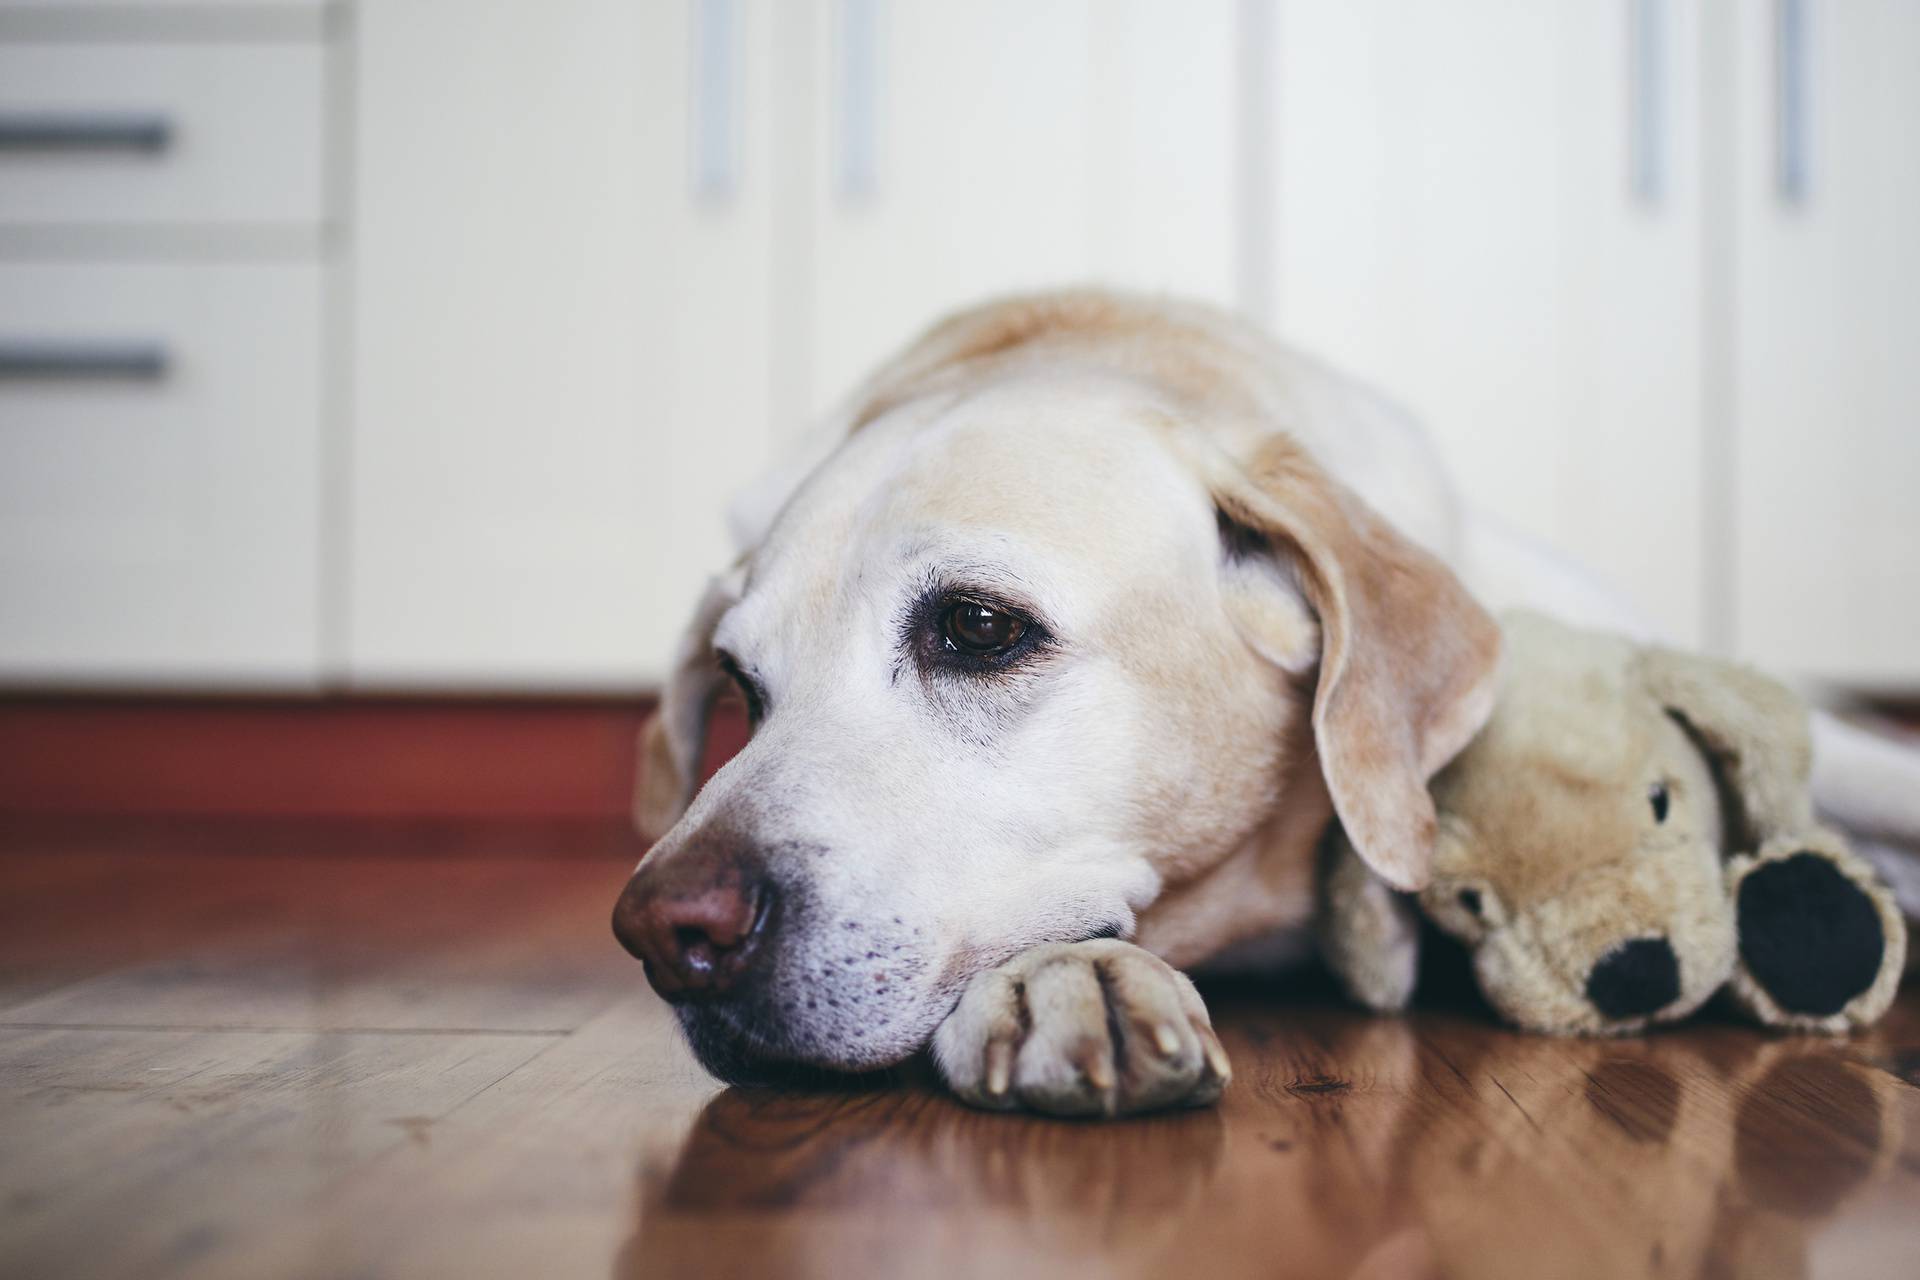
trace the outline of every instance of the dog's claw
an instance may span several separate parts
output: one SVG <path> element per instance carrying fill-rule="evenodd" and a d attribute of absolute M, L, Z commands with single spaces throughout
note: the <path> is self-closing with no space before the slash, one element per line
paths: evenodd
<path fill-rule="evenodd" d="M 1082 1071 L 1090 1085 L 1096 1090 L 1102 1093 L 1110 1093 L 1115 1087 L 1117 1083 L 1112 1062 L 1105 1052 L 1096 1051 L 1089 1054 L 1082 1065 Z"/>
<path fill-rule="evenodd" d="M 1007 1094 L 1010 1086 L 1014 1052 L 1014 1046 L 1009 1040 L 997 1039 L 990 1042 L 986 1051 L 986 1068 L 985 1091 L 991 1098 L 1000 1099 Z"/>
<path fill-rule="evenodd" d="M 1200 1033 L 1203 1053 L 1210 1071 L 1223 1088 L 1231 1082 L 1232 1074 L 1231 1065 L 1223 1047 L 1210 1028 L 1201 1028 Z"/>

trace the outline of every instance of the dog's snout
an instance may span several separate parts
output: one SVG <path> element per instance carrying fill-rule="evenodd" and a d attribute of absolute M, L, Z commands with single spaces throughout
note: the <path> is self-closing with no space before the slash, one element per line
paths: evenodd
<path fill-rule="evenodd" d="M 1587 993 L 1594 1006 L 1606 1017 L 1620 1019 L 1653 1014 L 1679 997 L 1680 988 L 1678 960 L 1666 938 L 1632 940 L 1608 952 L 1595 964 L 1588 977 Z"/>
<path fill-rule="evenodd" d="M 662 997 L 676 1001 L 723 994 L 749 972 L 770 930 L 777 899 L 771 881 L 758 871 L 732 863 L 695 878 L 669 869 L 642 869 L 630 879 L 613 910 L 613 931 L 623 946 L 644 964 L 649 982 Z"/>

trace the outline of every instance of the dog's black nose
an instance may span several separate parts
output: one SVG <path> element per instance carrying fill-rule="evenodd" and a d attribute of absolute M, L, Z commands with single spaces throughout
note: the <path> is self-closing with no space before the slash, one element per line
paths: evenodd
<path fill-rule="evenodd" d="M 1607 953 L 1593 966 L 1587 982 L 1587 996 L 1601 1013 L 1610 1018 L 1628 1018 L 1651 1014 L 1673 1002 L 1679 995 L 1678 963 L 1674 951 L 1664 938 L 1632 940 Z"/>
<path fill-rule="evenodd" d="M 726 860 L 715 866 L 704 860 L 687 867 L 642 868 L 629 880 L 613 911 L 613 932 L 625 948 L 643 963 L 649 982 L 660 995 L 675 1002 L 724 993 L 748 973 L 770 931 L 777 899 L 770 879 L 753 868 Z"/>

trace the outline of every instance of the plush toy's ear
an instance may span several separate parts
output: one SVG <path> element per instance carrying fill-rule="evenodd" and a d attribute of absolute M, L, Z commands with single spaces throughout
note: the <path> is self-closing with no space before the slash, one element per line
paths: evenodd
<path fill-rule="evenodd" d="M 652 840 L 665 833 L 683 814 L 695 791 L 711 713 L 727 682 L 711 646 L 720 617 L 739 599 L 743 574 L 738 568 L 711 581 L 683 635 L 658 708 L 641 729 L 635 812 L 636 825 L 642 834 Z"/>
<path fill-rule="evenodd" d="M 1683 723 L 1714 763 L 1718 775 L 1741 811 L 1728 816 L 1736 844 L 1751 849 L 1777 834 L 1804 831 L 1814 824 L 1809 780 L 1811 757 L 1808 717 L 1804 704 L 1779 682 L 1736 664 L 1669 650 L 1648 649 L 1639 656 L 1639 673 L 1651 696 Z"/>
<path fill-rule="evenodd" d="M 1317 752 L 1336 812 L 1359 858 L 1394 889 L 1419 890 L 1429 879 L 1436 818 L 1426 782 L 1464 747 L 1492 711 L 1502 641 L 1498 627 L 1444 564 L 1403 536 L 1322 471 L 1285 437 L 1273 437 L 1237 474 L 1211 477 L 1226 559 L 1226 604 L 1254 648 L 1284 663 L 1300 632 L 1282 637 L 1288 602 L 1304 601 L 1318 625 L 1318 667 L 1312 717 Z"/>

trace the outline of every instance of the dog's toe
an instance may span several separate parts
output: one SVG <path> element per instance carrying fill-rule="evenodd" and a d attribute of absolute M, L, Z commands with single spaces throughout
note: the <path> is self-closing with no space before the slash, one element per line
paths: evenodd
<path fill-rule="evenodd" d="M 1058 1115 L 1110 1115 L 1206 1104 L 1216 1100 L 1230 1076 L 1226 1056 L 1212 1030 L 1204 1006 L 1189 980 L 1159 959 L 1125 942 L 1101 940 L 1039 947 L 996 969 L 976 976 L 934 1039 L 935 1058 L 956 1094 L 974 1105 L 999 1109 L 1020 1107 Z"/>

